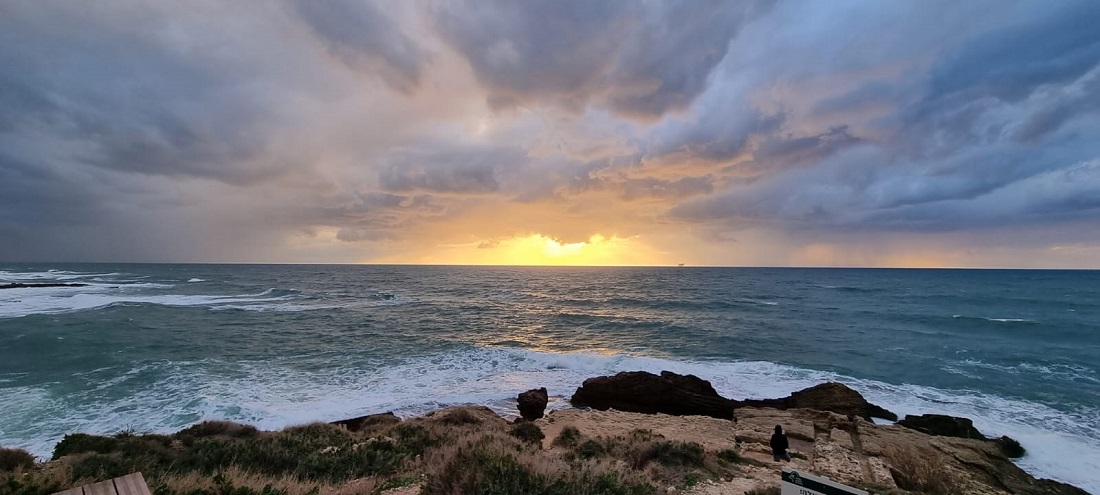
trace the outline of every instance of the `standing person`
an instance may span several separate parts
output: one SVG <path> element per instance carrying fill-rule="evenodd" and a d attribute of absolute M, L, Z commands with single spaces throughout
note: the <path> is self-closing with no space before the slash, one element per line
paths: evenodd
<path fill-rule="evenodd" d="M 780 425 L 777 425 L 770 441 L 770 445 L 773 451 L 773 455 L 774 461 L 778 462 L 781 458 L 789 462 L 791 459 L 787 451 L 789 447 L 788 440 Z"/>

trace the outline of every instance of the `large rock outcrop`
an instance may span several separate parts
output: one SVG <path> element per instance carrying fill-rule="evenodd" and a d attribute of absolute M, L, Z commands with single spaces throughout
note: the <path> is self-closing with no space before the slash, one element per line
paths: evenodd
<path fill-rule="evenodd" d="M 520 393 L 517 400 L 517 406 L 520 413 L 521 417 L 529 421 L 533 421 L 543 417 L 545 409 L 548 403 L 548 390 L 544 387 L 542 388 L 529 390 L 525 392 Z"/>
<path fill-rule="evenodd" d="M 856 391 L 843 384 L 835 382 L 828 382 L 793 393 L 787 398 L 734 401 L 734 407 L 774 408 L 782 410 L 800 408 L 812 409 L 859 417 L 869 421 L 874 417 L 895 421 L 898 419 L 897 415 L 883 408 L 868 402 Z"/>
<path fill-rule="evenodd" d="M 721 397 L 708 382 L 692 375 L 681 375 L 664 370 L 658 375 L 642 371 L 620 372 L 616 375 L 590 378 L 584 381 L 571 398 L 571 403 L 576 407 L 589 407 L 601 410 L 613 409 L 625 411 L 651 414 L 658 413 L 674 415 L 695 415 L 726 419 L 733 419 L 734 401 Z"/>
<path fill-rule="evenodd" d="M 1019 458 L 1025 454 L 1025 449 L 1015 440 L 1006 436 L 994 439 L 988 438 L 973 426 L 972 420 L 968 418 L 937 414 L 925 414 L 921 415 L 906 415 L 904 419 L 897 422 L 898 425 L 936 436 L 943 436 L 987 440 L 997 445 L 1005 455 L 1011 458 Z"/>
<path fill-rule="evenodd" d="M 896 424 L 932 435 L 962 438 L 969 438 L 985 440 L 985 436 L 973 426 L 973 421 L 967 418 L 936 414 L 925 414 L 921 415 L 907 415 Z"/>

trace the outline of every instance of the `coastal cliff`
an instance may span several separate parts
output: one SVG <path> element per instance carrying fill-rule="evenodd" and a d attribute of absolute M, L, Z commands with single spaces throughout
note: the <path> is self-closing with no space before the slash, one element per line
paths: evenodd
<path fill-rule="evenodd" d="M 318 423 L 269 432 L 229 422 L 205 422 L 170 435 L 121 433 L 113 436 L 70 434 L 56 446 L 51 461 L 39 463 L 15 450 L 0 450 L 0 495 L 41 495 L 141 470 L 156 495 L 414 495 L 493 493 L 592 494 L 631 494 L 684 493 L 706 495 L 778 493 L 780 468 L 788 465 L 879 494 L 1088 495 L 1082 490 L 1056 481 L 1033 478 L 1007 458 L 1003 444 L 963 427 L 961 438 L 930 430 L 929 421 L 917 422 L 919 428 L 874 424 L 864 416 L 893 414 L 866 402 L 857 392 L 841 384 L 824 384 L 772 401 L 756 401 L 776 407 L 750 407 L 748 401 L 700 399 L 694 402 L 715 415 L 670 414 L 581 408 L 555 410 L 533 421 L 521 419 L 510 422 L 483 406 L 450 407 L 420 417 L 403 419 L 391 414 L 377 414 L 330 423 Z M 645 380 L 689 384 L 680 391 L 710 397 L 714 389 L 698 377 L 636 373 L 615 375 L 639 392 Z M 767 442 L 775 425 L 782 425 L 790 440 L 791 462 L 774 462 Z M 965 418 L 934 417 L 931 422 L 967 426 Z M 656 397 L 641 397 L 642 408 L 666 408 Z M 621 392 L 612 376 L 592 382 Z M 620 407 L 632 408 L 628 394 L 614 393 Z M 600 402 L 599 386 L 581 395 Z M 733 411 L 709 409 L 716 404 L 737 404 Z M 541 407 L 527 415 L 540 417 Z"/>

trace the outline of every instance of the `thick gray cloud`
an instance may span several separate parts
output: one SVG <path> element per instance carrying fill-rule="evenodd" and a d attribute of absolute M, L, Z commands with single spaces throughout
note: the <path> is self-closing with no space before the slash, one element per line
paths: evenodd
<path fill-rule="evenodd" d="M 381 76 L 391 88 L 404 92 L 411 92 L 419 84 L 426 61 L 427 55 L 415 41 L 399 30 L 394 19 L 388 18 L 376 4 L 370 1 L 352 0 L 324 1 L 298 0 L 294 2 L 298 12 L 332 54 L 353 69 Z"/>
<path fill-rule="evenodd" d="M 1018 241 L 1029 250 L 1082 245 L 1062 252 L 1100 252 L 1100 166 L 1100 4 L 1086 0 L 1018 2 L 928 0 L 890 3 L 775 1 L 495 1 L 390 3 L 370 1 L 244 3 L 203 0 L 181 4 L 106 1 L 88 5 L 45 0 L 0 4 L 0 259 L 121 260 L 356 261 L 455 244 L 491 252 L 515 236 L 538 234 L 572 243 L 597 235 L 669 240 L 677 247 L 690 234 L 713 254 L 708 263 L 742 262 L 722 257 L 722 247 L 899 239 L 945 235 L 969 247 L 1014 241 L 1006 232 L 1042 233 L 1043 241 Z"/>
<path fill-rule="evenodd" d="M 425 143 L 422 147 L 397 150 L 385 159 L 379 174 L 379 183 L 383 190 L 393 192 L 425 191 L 440 193 L 479 194 L 498 192 L 500 188 L 498 176 L 527 162 L 526 151 L 508 147 L 456 147 L 446 146 L 438 147 Z"/>
<path fill-rule="evenodd" d="M 449 2 L 437 22 L 444 37 L 468 59 L 480 81 L 489 89 L 489 104 L 499 108 L 544 102 L 580 109 L 590 103 L 602 105 L 622 114 L 658 117 L 669 111 L 687 108 L 704 89 L 710 73 L 724 57 L 730 44 L 744 24 L 768 9 L 770 2 L 678 1 L 640 3 L 626 0 L 597 2 L 540 0 L 529 2 Z"/>

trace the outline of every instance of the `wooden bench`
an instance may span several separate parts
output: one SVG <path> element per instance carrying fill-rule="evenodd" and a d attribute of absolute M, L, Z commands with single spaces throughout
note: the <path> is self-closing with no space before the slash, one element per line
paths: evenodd
<path fill-rule="evenodd" d="M 74 487 L 64 491 L 58 492 L 52 495 L 152 495 L 141 473 L 137 472 L 125 476 L 80 487 Z"/>

